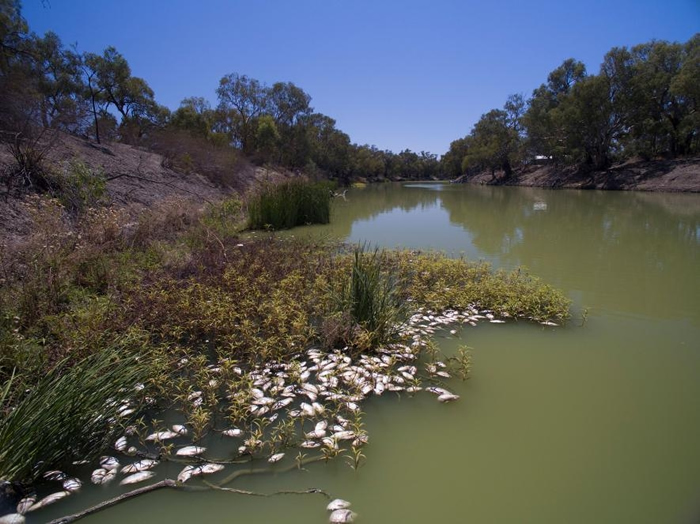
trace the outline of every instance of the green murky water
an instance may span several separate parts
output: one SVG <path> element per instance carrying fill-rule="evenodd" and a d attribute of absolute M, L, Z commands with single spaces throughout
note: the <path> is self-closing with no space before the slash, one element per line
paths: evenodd
<path fill-rule="evenodd" d="M 566 292 L 574 301 L 574 319 L 567 328 L 546 329 L 530 324 L 482 325 L 460 331 L 459 338 L 440 338 L 441 348 L 448 353 L 464 342 L 474 349 L 473 378 L 464 384 L 454 379 L 450 385 L 462 397 L 459 402 L 440 406 L 430 394 L 410 399 L 389 395 L 373 398 L 364 405 L 366 428 L 370 435 L 366 465 L 355 472 L 341 460 L 308 466 L 308 470 L 244 478 L 234 487 L 265 492 L 316 487 L 351 501 L 361 522 L 370 523 L 696 523 L 700 517 L 700 195 L 562 191 L 421 184 L 374 186 L 348 192 L 346 201 L 336 200 L 332 225 L 293 230 L 293 235 L 320 235 L 383 246 L 441 250 L 491 262 L 498 268 L 524 267 Z M 138 498 L 94 516 L 84 522 L 174 522 L 326 523 L 325 500 L 321 495 L 287 495 L 263 499 L 223 493 L 184 493 L 163 491 Z M 84 507 L 127 488 L 86 488 L 83 494 L 45 511 L 41 519 L 55 517 Z M 173 465 L 160 470 L 162 476 L 175 476 L 180 468 Z M 588 323 L 580 327 L 583 308 L 588 308 Z"/>

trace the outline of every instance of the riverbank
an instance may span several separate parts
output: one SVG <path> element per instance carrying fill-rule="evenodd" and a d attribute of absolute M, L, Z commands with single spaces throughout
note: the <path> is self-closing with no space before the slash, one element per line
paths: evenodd
<path fill-rule="evenodd" d="M 116 142 L 105 142 L 100 144 L 64 133 L 57 133 L 41 145 L 42 165 L 58 176 L 70 179 L 78 170 L 82 185 L 93 190 L 97 187 L 102 191 L 87 203 L 92 207 L 112 207 L 128 212 L 135 217 L 143 211 L 171 201 L 187 202 L 189 206 L 201 208 L 205 204 L 218 202 L 233 195 L 240 195 L 264 182 L 271 182 L 300 177 L 289 170 L 256 166 L 244 158 L 228 159 L 229 163 L 216 164 L 216 158 L 210 159 L 213 166 L 207 176 L 191 170 L 175 169 L 164 155 L 144 149 Z M 10 242 L 24 238 L 32 232 L 33 220 L 30 210 L 31 202 L 35 197 L 35 192 L 8 188 L 1 175 L 17 163 L 7 148 L 0 148 L 0 242 Z"/>
<path fill-rule="evenodd" d="M 700 158 L 684 158 L 686 159 L 643 161 L 630 161 L 605 170 L 591 171 L 574 166 L 560 167 L 551 165 L 539 166 L 527 166 L 514 171 L 509 178 L 501 171 L 485 171 L 472 176 L 463 175 L 453 182 L 481 185 L 496 185 L 538 187 L 560 189 L 630 190 L 658 192 L 700 192 Z"/>

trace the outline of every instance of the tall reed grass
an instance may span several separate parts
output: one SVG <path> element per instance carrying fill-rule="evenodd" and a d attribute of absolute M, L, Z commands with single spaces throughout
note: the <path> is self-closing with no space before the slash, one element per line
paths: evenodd
<path fill-rule="evenodd" d="M 326 182 L 310 182 L 299 180 L 294 180 L 276 184 L 267 184 L 249 198 L 248 205 L 249 229 L 286 229 L 305 224 L 324 224 L 330 222 L 330 205 L 332 185 Z"/>
<path fill-rule="evenodd" d="M 339 305 L 342 311 L 349 314 L 355 334 L 365 339 L 365 343 L 370 349 L 389 342 L 398 334 L 400 325 L 404 322 L 407 316 L 407 310 L 403 296 L 406 290 L 397 276 L 386 270 L 383 253 L 376 249 L 368 253 L 366 246 L 358 245 L 354 250 L 351 272 L 342 290 Z M 361 328 L 361 333 L 357 332 L 357 327 Z"/>
<path fill-rule="evenodd" d="M 12 406 L 7 405 L 10 386 L 6 385 L 0 398 L 4 415 L 0 423 L 0 480 L 29 482 L 38 478 L 46 471 L 68 465 L 73 461 L 94 459 L 109 445 L 117 430 L 114 422 L 121 420 L 128 423 L 129 417 L 119 417 L 126 401 L 133 401 L 138 394 L 134 388 L 136 384 L 148 380 L 150 365 L 146 359 L 137 355 L 122 356 L 114 348 L 102 351 L 71 367 L 59 366 L 49 372 L 19 400 L 15 399 Z"/>

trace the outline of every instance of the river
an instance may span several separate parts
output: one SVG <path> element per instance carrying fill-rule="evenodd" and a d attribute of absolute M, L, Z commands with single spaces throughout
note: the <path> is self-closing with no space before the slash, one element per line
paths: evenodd
<path fill-rule="evenodd" d="M 336 198 L 331 225 L 295 229 L 289 234 L 320 236 L 380 246 L 440 250 L 509 269 L 523 267 L 562 290 L 573 300 L 573 318 L 566 327 L 552 329 L 524 322 L 466 327 L 455 337 L 439 337 L 441 350 L 449 354 L 461 343 L 473 348 L 474 365 L 471 380 L 450 382 L 460 401 L 442 406 L 429 394 L 408 398 L 384 394 L 363 404 L 365 427 L 370 436 L 365 465 L 355 472 L 342 459 L 310 465 L 307 470 L 242 478 L 235 487 L 264 492 L 320 488 L 352 502 L 361 523 L 636 523 L 691 523 L 700 519 L 700 195 L 578 191 L 414 183 L 377 185 L 347 191 L 346 200 Z M 187 493 L 162 491 L 129 501 L 84 521 L 97 523 L 134 521 L 152 524 L 181 522 L 326 523 L 325 500 L 321 495 L 282 495 L 264 499 L 225 493 Z M 90 489 L 75 501 L 81 508 L 106 496 L 97 489 Z M 74 510 L 67 503 L 56 505 L 55 516 Z M 176 476 L 179 467 L 165 466 L 162 475 Z"/>

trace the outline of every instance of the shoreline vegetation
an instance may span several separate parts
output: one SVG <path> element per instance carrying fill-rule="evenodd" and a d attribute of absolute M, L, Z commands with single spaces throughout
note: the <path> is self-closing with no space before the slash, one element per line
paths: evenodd
<path fill-rule="evenodd" d="M 156 475 L 158 461 L 183 462 L 177 486 L 206 474 L 218 489 L 242 473 L 236 463 L 256 463 L 271 469 L 342 456 L 351 467 L 361 467 L 367 435 L 362 428 L 361 404 L 369 394 L 436 395 L 441 403 L 458 399 L 446 388 L 450 376 L 468 377 L 471 361 L 467 347 L 452 356 L 442 355 L 432 336 L 451 336 L 460 327 L 479 322 L 534 321 L 547 326 L 567 321 L 570 302 L 557 291 L 524 272 L 491 271 L 491 267 L 433 253 L 370 250 L 363 247 L 281 240 L 272 233 L 240 236 L 247 223 L 243 202 L 234 198 L 200 207 L 182 200 L 167 202 L 134 216 L 119 208 L 88 209 L 76 217 L 57 200 L 35 199 L 35 228 L 27 238 L 3 251 L 0 332 L 2 422 L 0 426 L 0 476 L 4 481 L 3 513 L 35 511 L 80 489 L 83 482 L 142 482 Z M 213 439 L 231 439 L 232 452 L 226 457 L 206 452 Z"/>

